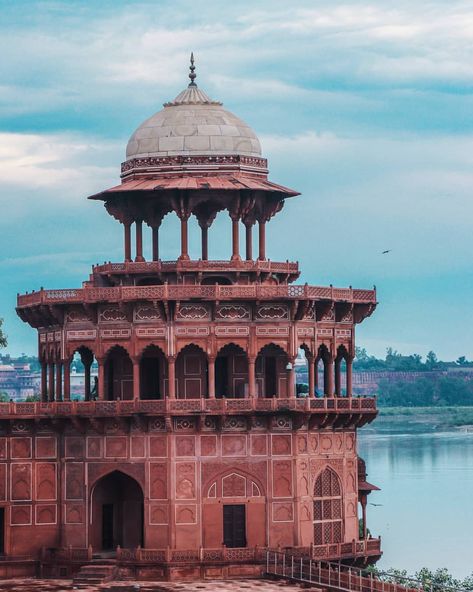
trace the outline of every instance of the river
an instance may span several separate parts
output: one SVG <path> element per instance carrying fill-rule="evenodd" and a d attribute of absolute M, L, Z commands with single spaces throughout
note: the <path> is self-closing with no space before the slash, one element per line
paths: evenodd
<path fill-rule="evenodd" d="M 359 450 L 367 465 L 368 481 L 380 487 L 382 491 L 370 493 L 367 511 L 367 524 L 373 536 L 381 535 L 384 555 L 378 564 L 380 568 L 396 567 L 412 573 L 424 566 L 431 568 L 446 567 L 455 577 L 463 578 L 473 572 L 473 433 L 453 431 L 436 433 L 394 434 L 378 433 L 370 428 L 361 430 L 359 434 Z"/>

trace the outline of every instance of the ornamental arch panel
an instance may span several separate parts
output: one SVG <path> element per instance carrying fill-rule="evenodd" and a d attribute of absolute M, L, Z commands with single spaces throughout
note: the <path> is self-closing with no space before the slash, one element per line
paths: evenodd
<path fill-rule="evenodd" d="M 342 488 L 340 479 L 336 472 L 330 467 L 325 467 L 316 478 L 314 484 L 313 514 L 314 536 L 314 544 L 317 545 L 339 543 L 343 541 L 343 509 Z"/>
<path fill-rule="evenodd" d="M 179 352 L 176 359 L 176 370 L 177 398 L 186 399 L 193 399 L 206 398 L 208 391 L 208 364 L 207 355 L 203 349 L 194 343 L 191 343 L 182 348 Z"/>
<path fill-rule="evenodd" d="M 256 359 L 256 377 L 258 396 L 264 398 L 284 397 L 287 396 L 288 384 L 288 380 L 286 367 L 289 360 L 288 354 L 280 345 L 270 342 L 261 348 Z"/>
<path fill-rule="evenodd" d="M 95 550 L 101 550 L 105 551 L 114 549 L 118 546 L 126 548 L 135 548 L 144 544 L 144 496 L 142 487 L 134 478 L 119 470 L 115 470 L 103 476 L 97 480 L 91 491 L 91 509 L 89 542 Z"/>
<path fill-rule="evenodd" d="M 215 362 L 215 392 L 217 398 L 246 398 L 248 391 L 248 357 L 246 352 L 241 346 L 231 342 L 221 347 L 218 352 Z"/>
<path fill-rule="evenodd" d="M 140 357 L 140 397 L 143 399 L 163 399 L 165 391 L 165 382 L 167 379 L 167 364 L 165 355 L 161 348 L 154 344 L 149 344 L 142 351 Z"/>
<path fill-rule="evenodd" d="M 106 400 L 133 400 L 133 366 L 131 358 L 127 350 L 123 346 L 117 345 L 113 345 L 108 351 L 105 357 L 104 368 L 104 395 Z"/>

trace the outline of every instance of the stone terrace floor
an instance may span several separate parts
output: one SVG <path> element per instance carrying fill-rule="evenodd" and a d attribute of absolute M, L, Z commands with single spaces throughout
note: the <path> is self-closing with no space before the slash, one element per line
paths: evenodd
<path fill-rule="evenodd" d="M 83 592 L 246 592 L 250 591 L 265 592 L 301 592 L 301 587 L 283 582 L 253 579 L 243 580 L 212 580 L 196 582 L 110 582 L 95 586 L 80 586 L 74 587 L 70 580 L 12 579 L 0 581 L 0 592 L 69 592 L 73 590 L 79 590 Z"/>

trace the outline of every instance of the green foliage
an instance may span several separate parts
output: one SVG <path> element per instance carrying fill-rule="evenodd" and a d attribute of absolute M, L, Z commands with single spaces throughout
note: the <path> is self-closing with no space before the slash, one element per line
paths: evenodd
<path fill-rule="evenodd" d="M 25 402 L 39 402 L 40 400 L 40 396 L 38 395 L 30 395 L 25 398 Z"/>
<path fill-rule="evenodd" d="M 0 403 L 3 402 L 9 402 L 10 398 L 8 394 L 3 392 L 1 392 L 0 395 Z"/>
<path fill-rule="evenodd" d="M 421 569 L 412 576 L 408 575 L 406 570 L 400 570 L 392 568 L 383 571 L 375 566 L 370 566 L 364 571 L 382 581 L 402 584 L 411 588 L 415 588 L 435 592 L 441 592 L 449 589 L 459 591 L 473 591 L 473 573 L 462 580 L 453 577 L 446 568 L 439 568 L 434 571 L 425 567 Z"/>
<path fill-rule="evenodd" d="M 463 406 L 473 406 L 473 380 L 466 380 L 462 378 L 452 377 L 447 375 L 433 378 L 428 376 L 419 378 L 411 382 L 403 380 L 380 380 L 378 387 L 378 406 L 391 407 Z"/>
<path fill-rule="evenodd" d="M 3 318 L 0 318 L 0 348 L 5 348 L 7 345 L 7 337 L 4 333 L 2 328 L 3 326 Z"/>
<path fill-rule="evenodd" d="M 419 372 L 437 370 L 443 370 L 449 367 L 463 366 L 464 367 L 473 366 L 473 362 L 469 362 L 464 355 L 458 358 L 456 362 L 446 362 L 438 360 L 437 356 L 434 351 L 429 351 L 424 362 L 422 360 L 422 356 L 416 353 L 408 355 L 403 355 L 389 346 L 386 351 L 386 356 L 384 360 L 368 354 L 365 348 L 355 347 L 355 354 L 354 369 L 361 371 L 376 371 L 403 372 L 414 371 Z"/>

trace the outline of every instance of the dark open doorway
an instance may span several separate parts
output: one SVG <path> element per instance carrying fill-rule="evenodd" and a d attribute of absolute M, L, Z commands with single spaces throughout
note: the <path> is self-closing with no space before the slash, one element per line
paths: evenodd
<path fill-rule="evenodd" d="M 223 505 L 223 517 L 224 543 L 227 548 L 239 548 L 246 547 L 246 508 L 244 504 Z"/>
<path fill-rule="evenodd" d="M 91 541 L 95 550 L 109 551 L 114 549 L 118 546 L 125 548 L 135 548 L 143 545 L 143 493 L 139 484 L 132 478 L 119 471 L 115 471 L 99 480 L 94 489 L 92 499 L 92 518 Z"/>

